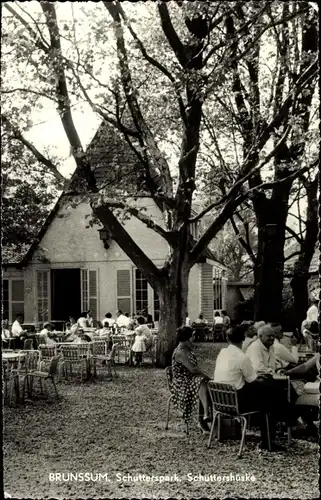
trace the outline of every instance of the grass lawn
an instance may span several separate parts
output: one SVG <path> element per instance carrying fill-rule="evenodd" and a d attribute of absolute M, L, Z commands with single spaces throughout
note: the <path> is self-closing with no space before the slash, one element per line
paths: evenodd
<path fill-rule="evenodd" d="M 291 498 L 310 499 L 319 497 L 318 476 L 318 445 L 297 439 L 286 453 L 260 453 L 257 448 L 258 435 L 248 436 L 242 459 L 236 459 L 239 441 L 214 442 L 211 449 L 206 448 L 207 436 L 201 435 L 195 424 L 188 438 L 184 433 L 182 423 L 173 409 L 169 429 L 165 432 L 166 406 L 169 394 L 163 370 L 148 367 L 134 368 L 118 366 L 119 379 L 113 381 L 103 380 L 81 384 L 77 382 L 60 383 L 57 388 L 63 399 L 51 404 L 41 400 L 16 408 L 5 407 L 4 414 L 3 456 L 4 468 L 4 490 L 16 498 L 196 498 L 204 497 L 211 498 L 239 497 L 248 498 Z M 108 481 L 49 481 L 49 473 L 82 473 L 103 474 L 108 473 Z M 196 346 L 198 358 L 202 367 L 212 374 L 219 345 L 202 344 Z M 228 481 L 222 482 L 190 481 L 197 474 L 228 475 L 231 474 L 254 475 L 255 481 Z M 142 481 L 136 482 L 119 481 L 117 474 L 121 476 L 143 474 L 151 476 L 176 475 L 176 481 L 162 483 Z"/>

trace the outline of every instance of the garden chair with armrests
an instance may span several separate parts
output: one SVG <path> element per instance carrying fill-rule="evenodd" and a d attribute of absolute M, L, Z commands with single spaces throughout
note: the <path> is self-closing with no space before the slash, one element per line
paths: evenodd
<path fill-rule="evenodd" d="M 173 398 L 172 387 L 172 368 L 173 367 L 169 366 L 165 368 L 165 373 L 167 381 L 169 392 L 170 390 L 170 395 L 167 402 L 167 416 L 166 421 L 165 430 L 168 430 L 169 426 L 170 406 Z M 189 434 L 189 425 L 187 421 L 185 431 L 188 436 Z"/>
<path fill-rule="evenodd" d="M 57 346 L 55 345 L 50 346 L 43 344 L 38 345 L 38 349 L 40 352 L 40 371 L 44 371 L 43 370 L 46 364 L 50 363 L 51 359 L 57 355 Z"/>
<path fill-rule="evenodd" d="M 238 454 L 238 458 L 241 458 L 244 443 L 247 426 L 247 416 L 259 413 L 259 411 L 240 412 L 237 391 L 233 385 L 213 382 L 214 381 L 209 381 L 207 385 L 212 404 L 213 412 L 213 420 L 207 446 L 209 448 L 212 440 L 215 428 L 216 416 L 218 421 L 217 436 L 219 442 L 220 438 L 220 421 L 221 415 L 234 419 L 243 423 L 242 428 L 242 434 L 240 446 Z M 271 445 L 269 427 L 269 419 L 267 414 L 265 414 L 267 430 L 268 447 L 271 451 Z"/>
<path fill-rule="evenodd" d="M 98 376 L 97 375 L 97 361 L 100 361 L 107 366 L 108 372 L 112 379 L 111 369 L 109 361 L 110 361 L 110 353 L 108 353 L 108 339 L 104 340 L 100 339 L 101 340 L 96 340 L 91 343 L 91 354 L 90 359 L 93 363 L 93 369 L 94 377 Z"/>
<path fill-rule="evenodd" d="M 25 376 L 25 381 L 29 379 L 30 397 L 32 396 L 32 392 L 33 384 L 34 379 L 39 379 L 42 390 L 43 387 L 47 399 L 49 399 L 48 389 L 46 383 L 49 379 L 53 384 L 57 399 L 60 398 L 59 397 L 55 381 L 55 377 L 57 374 L 58 368 L 58 364 L 60 360 L 60 355 L 53 357 L 50 362 L 49 366 L 48 371 L 40 370 L 36 370 L 29 373 Z M 25 385 L 24 388 L 23 395 L 25 391 Z"/>
<path fill-rule="evenodd" d="M 80 344 L 69 343 L 71 344 L 61 344 L 59 350 L 62 355 L 61 366 L 67 378 L 68 377 L 67 366 L 69 366 L 71 378 L 72 376 L 72 367 L 76 365 L 78 368 L 78 373 L 80 372 L 81 377 L 81 381 L 83 381 L 83 370 L 84 366 L 88 376 L 88 366 L 90 355 L 90 344 L 86 343 Z"/>

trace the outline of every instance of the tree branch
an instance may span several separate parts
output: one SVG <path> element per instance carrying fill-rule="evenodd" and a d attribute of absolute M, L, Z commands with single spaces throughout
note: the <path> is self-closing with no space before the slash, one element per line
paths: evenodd
<path fill-rule="evenodd" d="M 59 172 L 56 165 L 49 159 L 44 157 L 40 151 L 31 143 L 25 138 L 18 128 L 13 125 L 6 116 L 2 115 L 2 121 L 8 128 L 14 138 L 22 143 L 35 157 L 38 161 L 47 167 L 52 174 L 57 179 L 59 183 L 63 185 L 66 181 L 65 177 Z"/>
<path fill-rule="evenodd" d="M 301 239 L 294 230 L 288 226 L 286 226 L 286 230 L 291 236 L 295 238 L 297 242 L 301 245 L 303 240 L 302 241 L 302 237 Z"/>
<path fill-rule="evenodd" d="M 129 234 L 115 216 L 110 208 L 107 206 L 98 204 L 96 199 L 94 198 L 91 203 L 91 207 L 95 216 L 108 228 L 112 236 L 129 258 L 143 273 L 145 277 L 152 287 L 157 287 L 161 281 L 162 283 L 162 275 L 161 270 L 156 267 L 156 266 L 134 241 Z"/>
<path fill-rule="evenodd" d="M 164 33 L 166 37 L 178 60 L 183 68 L 185 68 L 188 62 L 186 50 L 183 44 L 179 38 L 174 28 L 168 11 L 167 4 L 164 2 L 158 2 L 158 9 L 161 20 L 162 28 Z"/>
<path fill-rule="evenodd" d="M 171 240 L 170 235 L 167 231 L 157 224 L 148 216 L 143 214 L 140 209 L 129 204 L 124 202 L 111 199 L 102 194 L 97 200 L 97 204 L 107 206 L 110 208 L 115 208 L 123 210 L 136 218 L 149 228 L 153 230 L 157 233 L 168 242 Z"/>

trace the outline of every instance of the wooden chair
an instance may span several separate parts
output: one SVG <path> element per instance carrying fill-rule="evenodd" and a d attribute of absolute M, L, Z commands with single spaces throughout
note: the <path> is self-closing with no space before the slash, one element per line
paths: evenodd
<path fill-rule="evenodd" d="M 169 366 L 165 368 L 165 373 L 167 381 L 169 392 L 170 390 L 170 395 L 167 402 L 167 416 L 166 421 L 165 430 L 168 430 L 169 426 L 170 406 L 173 398 L 172 387 L 172 368 L 173 367 Z M 188 436 L 189 433 L 189 425 L 187 421 L 185 431 Z"/>
<path fill-rule="evenodd" d="M 10 363 L 2 362 L 2 378 L 4 390 L 3 393 L 3 402 L 8 399 L 8 405 L 12 405 L 13 393 L 19 394 L 19 372 L 16 370 L 12 370 Z"/>
<path fill-rule="evenodd" d="M 124 335 L 120 335 L 118 334 L 116 335 L 112 335 L 111 338 L 113 345 L 117 345 L 117 353 L 118 363 L 120 363 L 120 352 L 124 352 L 124 361 L 125 363 L 129 362 L 130 358 L 131 348 L 132 343 L 131 340 Z"/>
<path fill-rule="evenodd" d="M 151 360 L 152 366 L 155 366 L 156 361 L 157 345 L 158 339 L 157 341 L 157 336 L 154 335 L 153 338 L 153 342 L 152 346 L 143 353 L 143 360 L 146 358 L 150 358 Z"/>
<path fill-rule="evenodd" d="M 41 387 L 41 392 L 44 389 L 45 394 L 48 400 L 49 398 L 48 390 L 46 384 L 47 380 L 51 381 L 54 387 L 57 399 L 60 398 L 59 397 L 55 381 L 55 377 L 57 373 L 58 365 L 60 359 L 60 355 L 52 358 L 50 362 L 48 371 L 36 370 L 26 374 L 23 390 L 23 396 L 25 392 L 25 385 L 26 381 L 29 386 L 28 394 L 32 397 L 32 393 L 33 383 L 34 379 L 39 379 Z"/>
<path fill-rule="evenodd" d="M 210 434 L 207 446 L 209 448 L 214 434 L 216 418 L 217 416 L 218 422 L 217 434 L 218 442 L 220 439 L 220 421 L 221 415 L 234 419 L 243 423 L 242 428 L 242 434 L 240 446 L 238 454 L 238 458 L 241 458 L 244 443 L 247 426 L 247 417 L 254 414 L 261 413 L 258 411 L 240 412 L 239 407 L 237 391 L 233 385 L 213 382 L 214 381 L 209 381 L 207 385 L 212 404 L 213 412 L 213 422 L 212 422 Z M 268 447 L 271 451 L 271 445 L 269 429 L 269 422 L 268 415 L 265 414 L 267 430 Z"/>

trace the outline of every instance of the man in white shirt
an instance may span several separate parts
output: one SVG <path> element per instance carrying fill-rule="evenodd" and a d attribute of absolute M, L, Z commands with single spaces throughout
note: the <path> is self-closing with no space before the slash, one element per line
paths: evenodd
<path fill-rule="evenodd" d="M 11 332 L 13 337 L 20 337 L 23 332 L 24 334 L 24 331 L 21 325 L 23 323 L 24 319 L 23 315 L 21 314 L 17 314 L 16 317 L 16 319 L 12 325 Z"/>
<path fill-rule="evenodd" d="M 255 370 L 260 373 L 268 373 L 273 374 L 276 370 L 278 366 L 275 356 L 273 347 L 275 336 L 273 329 L 268 325 L 263 325 L 258 330 L 258 339 L 251 343 L 247 349 L 246 353 L 249 357 Z"/>
<path fill-rule="evenodd" d="M 78 326 L 83 329 L 84 329 L 88 328 L 87 317 L 86 319 L 87 314 L 86 312 L 82 312 L 78 320 L 77 321 Z"/>
<path fill-rule="evenodd" d="M 200 313 L 198 318 L 196 319 L 195 324 L 206 324 L 209 322 L 204 318 L 202 313 Z"/>
<path fill-rule="evenodd" d="M 102 321 L 102 326 L 104 327 L 108 322 L 108 326 L 110 329 L 115 322 L 115 319 L 112 318 L 112 314 L 109 312 L 105 314 L 105 316 Z"/>
<path fill-rule="evenodd" d="M 117 326 L 119 327 L 123 327 L 128 328 L 130 320 L 129 318 L 125 316 L 121 310 L 118 310 L 117 314 L 118 316 L 116 322 Z"/>
<path fill-rule="evenodd" d="M 314 321 L 318 322 L 318 300 L 314 299 L 313 298 L 311 305 L 308 310 L 307 313 L 307 320 L 311 322 Z"/>
<path fill-rule="evenodd" d="M 227 334 L 227 339 L 229 343 L 228 347 L 222 349 L 217 357 L 214 374 L 214 381 L 232 385 L 237 389 L 239 408 L 241 412 L 254 411 L 262 411 L 260 420 L 261 438 L 261 448 L 267 449 L 268 447 L 266 422 L 263 413 L 268 412 L 271 404 L 272 394 L 271 388 L 265 386 L 264 381 L 258 379 L 257 374 L 253 367 L 250 359 L 242 350 L 242 343 L 244 340 L 244 325 L 239 325 L 230 329 Z M 272 451 L 277 451 L 282 448 L 274 443 L 275 433 L 275 422 L 272 416 L 270 418 L 270 435 L 272 446 Z"/>
<path fill-rule="evenodd" d="M 277 360 L 282 368 L 291 368 L 295 366 L 299 361 L 298 349 L 296 345 L 292 345 L 291 351 L 285 345 L 280 342 L 283 336 L 281 325 L 276 323 L 272 323 L 271 326 L 274 332 L 275 336 L 273 347 L 276 360 Z M 297 342 L 293 338 L 292 343 Z"/>

